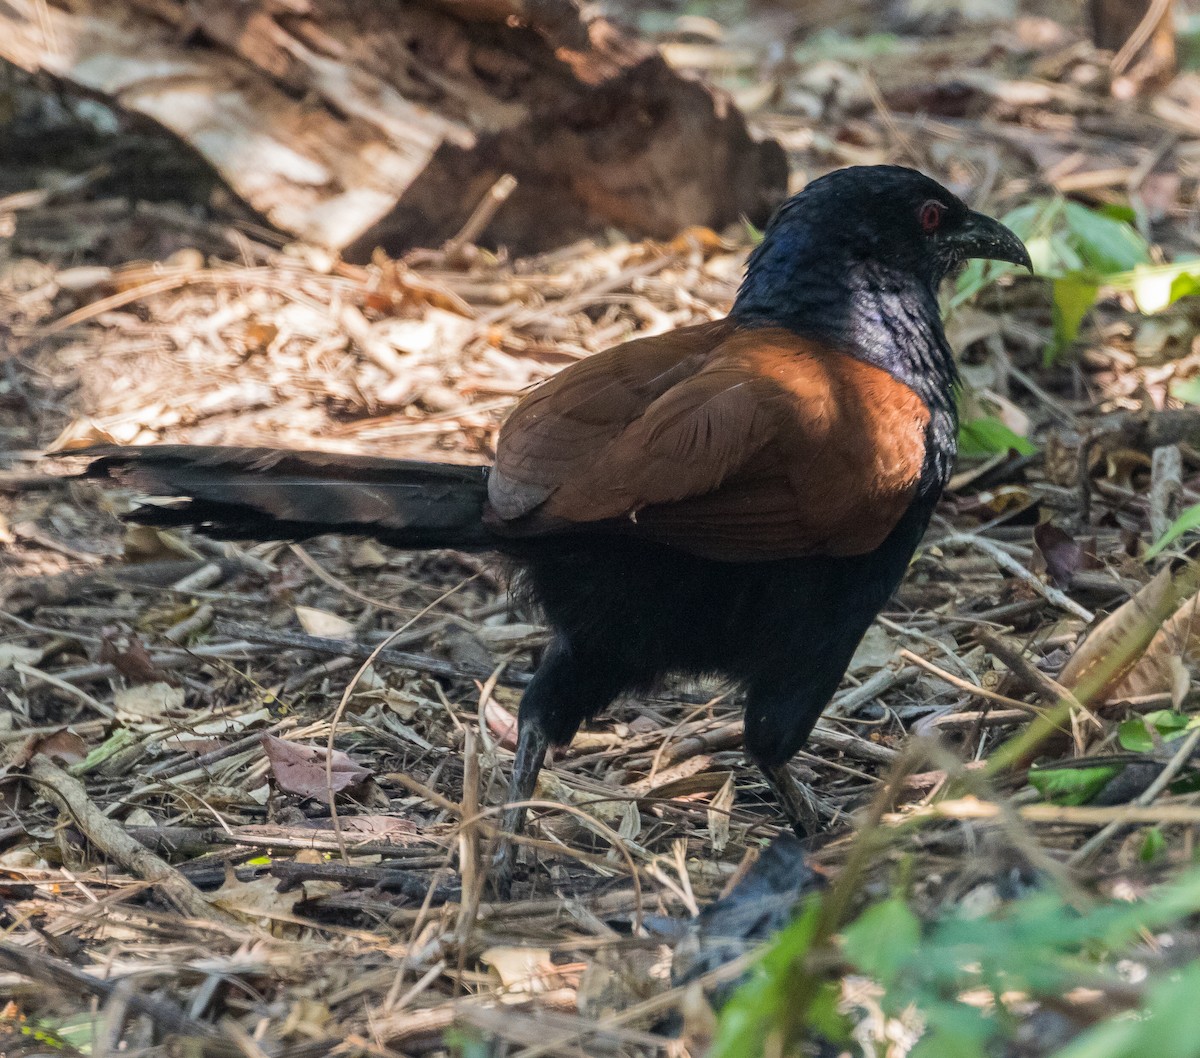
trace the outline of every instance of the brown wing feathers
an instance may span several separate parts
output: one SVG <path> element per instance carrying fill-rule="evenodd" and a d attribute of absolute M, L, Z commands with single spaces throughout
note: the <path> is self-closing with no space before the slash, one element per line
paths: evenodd
<path fill-rule="evenodd" d="M 724 321 L 620 347 L 592 358 L 523 402 L 502 429 L 497 463 L 489 482 L 489 522 L 500 534 L 529 535 L 588 527 L 642 536 L 701 555 L 728 560 L 770 559 L 817 553 L 856 554 L 877 548 L 910 504 L 923 466 L 928 411 L 916 395 L 883 371 L 778 328 L 735 329 Z"/>
<path fill-rule="evenodd" d="M 585 468 L 656 399 L 695 372 L 732 329 L 725 320 L 650 338 L 631 341 L 584 360 L 545 382 L 518 404 L 502 428 L 495 469 L 488 489 L 491 509 L 501 522 L 519 519 L 530 513 Z"/>

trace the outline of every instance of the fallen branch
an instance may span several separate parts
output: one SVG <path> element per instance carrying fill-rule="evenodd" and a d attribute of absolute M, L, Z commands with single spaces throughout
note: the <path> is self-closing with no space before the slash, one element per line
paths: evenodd
<path fill-rule="evenodd" d="M 81 783 L 43 756 L 35 755 L 26 765 L 26 773 L 38 786 L 42 795 L 70 817 L 90 841 L 120 866 L 136 877 L 152 883 L 177 910 L 194 919 L 213 922 L 241 930 L 241 924 L 232 916 L 216 907 L 180 873 L 125 832 L 120 825 L 107 817 L 90 799 Z"/>

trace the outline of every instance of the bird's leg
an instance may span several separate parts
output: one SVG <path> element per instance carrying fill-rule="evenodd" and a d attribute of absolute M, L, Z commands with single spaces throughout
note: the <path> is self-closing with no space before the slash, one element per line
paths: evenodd
<path fill-rule="evenodd" d="M 819 828 L 819 815 L 815 798 L 806 785 L 796 780 L 786 762 L 778 764 L 759 763 L 759 767 L 797 837 L 804 839 L 811 837 Z"/>
<path fill-rule="evenodd" d="M 619 693 L 624 683 L 611 664 L 595 652 L 582 653 L 573 649 L 561 635 L 553 640 L 521 700 L 518 718 L 518 740 L 508 798 L 511 805 L 501 817 L 502 829 L 510 835 L 523 829 L 527 809 L 514 805 L 532 798 L 548 746 L 568 744 L 583 721 L 597 714 Z M 516 849 L 514 842 L 501 835 L 493 861 L 492 885 L 502 896 L 510 886 L 515 865 Z"/>
<path fill-rule="evenodd" d="M 498 893 L 505 896 L 510 887 L 515 864 L 516 846 L 509 836 L 522 832 L 527 809 L 522 803 L 532 799 L 550 740 L 542 724 L 536 719 L 522 718 L 519 722 L 518 741 L 514 759 L 513 770 L 506 800 L 509 805 L 501 816 L 501 835 L 493 858 L 492 881 Z"/>
<path fill-rule="evenodd" d="M 744 743 L 748 755 L 758 766 L 775 796 L 783 813 L 799 838 L 810 838 L 819 831 L 820 819 L 817 799 L 813 791 L 793 777 L 788 765 L 792 757 L 803 745 L 843 671 L 831 666 L 820 675 L 810 670 L 799 679 L 784 681 L 786 689 L 751 687 L 747 698 Z"/>

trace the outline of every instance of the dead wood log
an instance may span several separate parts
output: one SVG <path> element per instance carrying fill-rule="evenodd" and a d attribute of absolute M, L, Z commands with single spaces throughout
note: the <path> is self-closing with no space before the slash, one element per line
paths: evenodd
<path fill-rule="evenodd" d="M 692 223 L 719 228 L 743 215 L 760 222 L 785 190 L 787 164 L 777 142 L 753 140 L 742 116 L 724 94 L 674 72 L 654 50 L 601 19 L 584 21 L 575 0 L 395 0 L 361 4 L 348 0 L 53 0 L 10 0 L 0 6 L 0 57 L 167 128 L 213 167 L 233 191 L 279 230 L 363 259 L 378 245 L 393 253 L 418 245 L 437 245 L 456 233 L 495 182 L 509 173 L 518 186 L 479 239 L 525 253 L 614 226 L 640 236 L 669 237 Z"/>

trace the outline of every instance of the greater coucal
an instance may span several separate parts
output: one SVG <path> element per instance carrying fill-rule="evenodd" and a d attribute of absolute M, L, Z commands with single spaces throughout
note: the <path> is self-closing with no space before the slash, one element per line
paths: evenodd
<path fill-rule="evenodd" d="M 786 768 L 839 684 L 859 640 L 900 581 L 952 471 L 956 452 L 956 365 L 941 324 L 936 290 L 942 278 L 970 257 L 1030 265 L 1024 245 L 1007 227 L 969 208 L 940 184 L 909 168 L 850 167 L 815 180 L 778 210 L 748 262 L 745 279 L 727 318 L 620 345 L 570 366 L 522 399 L 500 430 L 495 466 L 489 468 L 263 449 L 174 446 L 104 449 L 85 471 L 178 503 L 137 509 L 134 519 L 158 526 L 190 525 L 225 538 L 301 538 L 330 532 L 367 534 L 396 547 L 493 549 L 514 559 L 521 586 L 543 611 L 554 636 L 522 700 L 510 802 L 529 800 L 548 745 L 562 745 L 622 692 L 646 690 L 667 672 L 725 674 L 746 689 L 745 744 L 795 825 L 806 808 Z M 523 812 L 510 808 L 504 825 L 519 828 Z"/>

